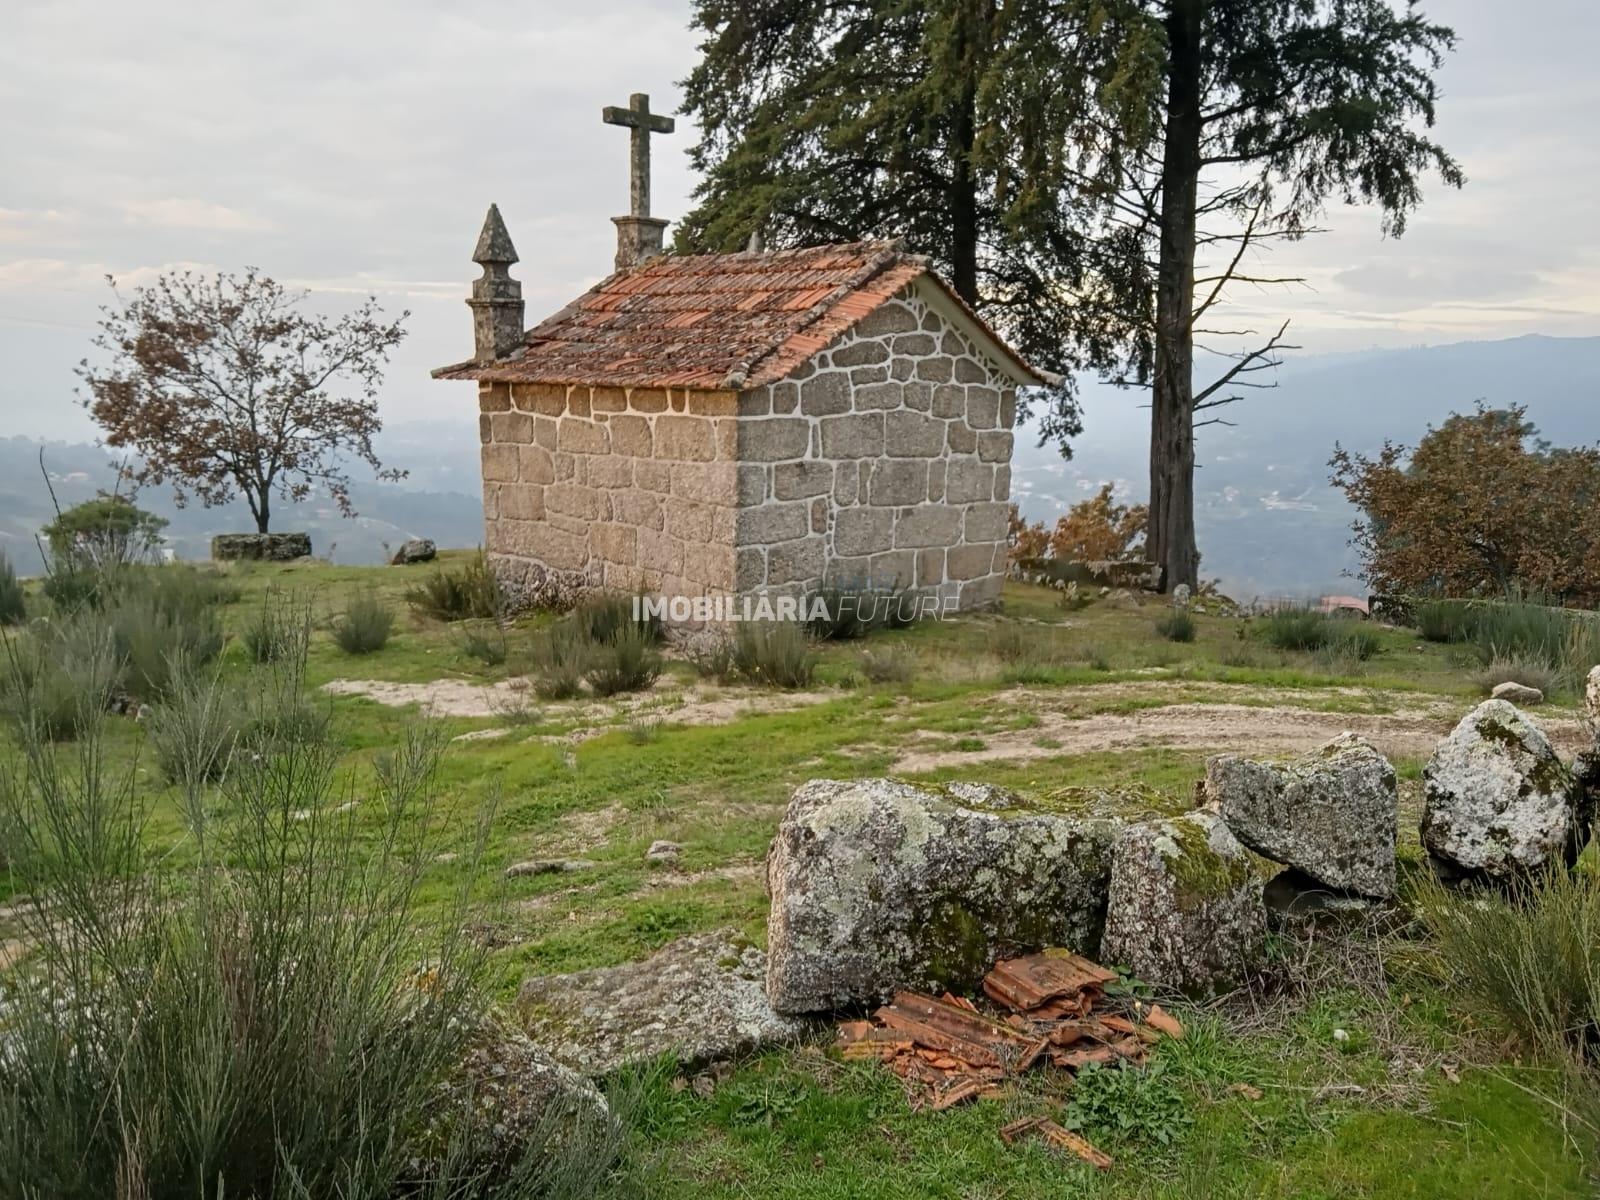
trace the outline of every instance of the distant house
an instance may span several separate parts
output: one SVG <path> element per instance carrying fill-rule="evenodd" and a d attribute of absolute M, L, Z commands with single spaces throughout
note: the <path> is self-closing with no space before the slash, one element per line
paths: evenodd
<path fill-rule="evenodd" d="M 1365 617 L 1369 615 L 1368 600 L 1360 597 L 1336 595 L 1330 595 L 1319 598 L 1317 609 L 1325 615 L 1344 615 Z"/>

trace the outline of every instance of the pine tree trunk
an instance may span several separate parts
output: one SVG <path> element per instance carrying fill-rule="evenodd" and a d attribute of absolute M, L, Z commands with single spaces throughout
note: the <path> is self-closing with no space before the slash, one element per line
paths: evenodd
<path fill-rule="evenodd" d="M 1162 589 L 1198 584 L 1198 555 L 1194 529 L 1193 366 L 1193 306 L 1196 217 L 1202 126 L 1202 40 L 1205 0 L 1173 0 L 1167 23 L 1169 50 L 1169 93 L 1165 124 L 1160 255 L 1157 285 L 1156 354 L 1153 386 L 1149 557 L 1160 569 Z"/>
<path fill-rule="evenodd" d="M 953 124 L 952 135 L 952 167 L 949 216 L 951 233 L 952 285 L 957 294 L 969 305 L 976 306 L 978 302 L 977 265 L 979 240 L 975 173 L 972 164 L 976 133 L 976 81 L 969 71 Z"/>

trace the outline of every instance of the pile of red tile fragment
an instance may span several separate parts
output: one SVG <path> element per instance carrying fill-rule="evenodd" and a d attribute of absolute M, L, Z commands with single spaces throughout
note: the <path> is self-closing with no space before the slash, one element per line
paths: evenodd
<path fill-rule="evenodd" d="M 1086 1064 L 1143 1063 L 1148 1047 L 1162 1036 L 1182 1037 L 1182 1026 L 1158 1006 L 1105 994 L 1116 973 L 1066 951 L 1048 951 L 998 963 L 983 980 L 983 992 L 991 1003 L 983 1008 L 969 999 L 948 994 L 938 998 L 904 990 L 865 1020 L 847 1021 L 838 1028 L 838 1045 L 845 1059 L 877 1059 L 903 1079 L 913 1107 L 941 1111 L 970 1099 L 998 1095 L 1005 1081 L 1043 1063 L 1073 1071 Z M 1076 1136 L 1044 1118 L 1031 1118 L 1006 1127 L 1007 1141 L 1034 1132 L 1102 1167 L 1110 1161 Z"/>

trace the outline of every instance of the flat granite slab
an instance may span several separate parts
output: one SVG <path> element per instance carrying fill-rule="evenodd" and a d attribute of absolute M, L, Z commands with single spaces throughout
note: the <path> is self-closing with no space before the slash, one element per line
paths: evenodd
<path fill-rule="evenodd" d="M 669 1054 L 690 1067 L 746 1054 L 774 1045 L 795 1043 L 816 1027 L 811 1020 L 779 1015 L 768 1004 L 765 991 L 766 955 L 735 930 L 724 929 L 676 940 L 642 961 L 563 975 L 529 977 L 519 991 L 518 1014 L 527 1033 L 558 1062 L 586 1076 L 598 1077 Z"/>

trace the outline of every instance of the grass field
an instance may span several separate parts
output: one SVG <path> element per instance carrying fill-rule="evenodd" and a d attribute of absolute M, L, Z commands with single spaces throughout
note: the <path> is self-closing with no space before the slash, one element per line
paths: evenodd
<path fill-rule="evenodd" d="M 1209 751 L 1284 753 L 1350 726 L 1371 734 L 1395 758 L 1411 816 L 1425 750 L 1480 696 L 1459 650 L 1387 628 L 1367 661 L 1271 648 L 1248 619 L 1199 614 L 1193 642 L 1170 642 L 1156 633 L 1159 603 L 1065 609 L 1048 589 L 1008 584 L 1003 611 L 822 645 L 815 681 L 800 693 L 706 682 L 675 658 L 648 693 L 547 703 L 506 683 L 544 617 L 509 630 L 507 663 L 489 667 L 466 651 L 462 629 L 414 615 L 403 592 L 430 568 L 341 568 L 309 563 L 234 568 L 242 596 L 225 607 L 227 673 L 252 671 L 238 634 L 261 605 L 305 604 L 315 620 L 307 681 L 336 724 L 348 779 L 370 777 L 377 757 L 435 705 L 449 743 L 440 778 L 446 823 L 422 895 L 442 908 L 468 882 L 482 905 L 473 933 L 490 944 L 494 989 L 508 1003 L 524 976 L 627 962 L 685 934 L 732 924 L 759 942 L 764 936 L 763 856 L 791 790 L 809 778 L 892 774 L 914 780 L 974 779 L 1076 797 L 1126 789 L 1153 811 L 1185 809 Z M 665 1066 L 623 1082 L 635 1127 L 628 1168 L 653 1196 L 802 1197 L 1542 1197 L 1592 1195 L 1594 1150 L 1548 1097 L 1550 1074 L 1459 1000 L 1416 931 L 1391 923 L 1314 940 L 1278 939 L 1274 987 L 1204 1008 L 1180 1007 L 1192 1036 L 1162 1047 L 1150 1072 L 1074 1088 L 1042 1077 L 1010 1097 L 938 1115 L 911 1113 L 891 1076 L 808 1047 L 742 1062 L 711 1089 L 687 1087 Z M 1118 1164 L 1101 1175 L 1038 1146 L 1005 1147 L 994 1132 L 1010 1116 L 1048 1112 L 1083 1128 Z M 114 751 L 136 761 L 152 805 L 146 838 L 151 859 L 187 854 L 176 798 L 149 764 L 140 723 L 112 722 Z M 339 650 L 328 629 L 351 597 L 373 590 L 397 611 L 396 633 L 381 652 L 355 657 Z M 581 858 L 593 865 L 578 873 L 504 878 L 507 865 L 544 857 Z M 1538 713 L 1560 740 L 1579 737 L 1575 696 L 1558 696 Z M 677 867 L 647 866 L 643 850 L 657 838 L 683 845 Z M 1401 825 L 1403 874 L 1421 871 L 1414 818 Z M 867 654 L 899 659 L 896 681 L 871 683 Z M 483 814 L 492 814 L 480 864 L 471 853 Z M 0 873 L 0 947 L 8 938 Z"/>

